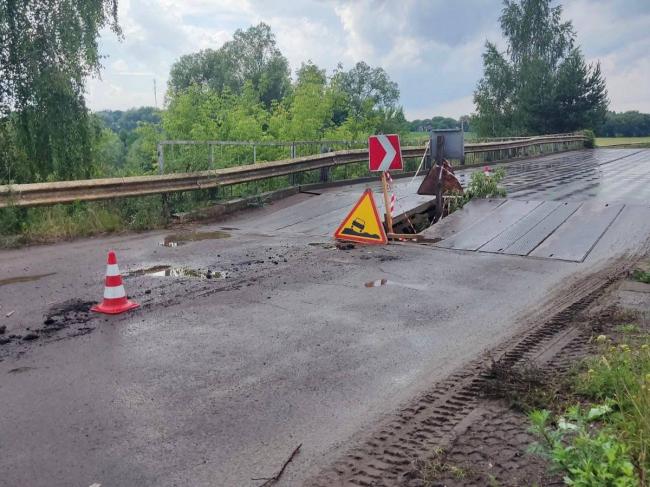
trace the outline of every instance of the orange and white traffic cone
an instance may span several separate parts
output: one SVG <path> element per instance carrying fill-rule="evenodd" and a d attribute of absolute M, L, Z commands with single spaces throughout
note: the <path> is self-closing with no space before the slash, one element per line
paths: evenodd
<path fill-rule="evenodd" d="M 124 289 L 120 272 L 117 263 L 116 255 L 113 251 L 109 251 L 107 261 L 107 266 L 105 282 L 105 286 L 103 300 L 100 304 L 91 307 L 91 311 L 109 314 L 119 314 L 141 306 L 138 303 L 128 300 Z"/>

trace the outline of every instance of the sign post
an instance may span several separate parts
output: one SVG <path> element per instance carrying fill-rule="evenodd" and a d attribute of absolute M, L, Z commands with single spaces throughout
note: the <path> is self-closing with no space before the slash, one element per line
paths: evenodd
<path fill-rule="evenodd" d="M 386 226 L 389 234 L 393 233 L 392 218 L 390 202 L 388 191 L 388 185 L 386 176 L 386 172 L 390 170 L 403 170 L 403 162 L 399 138 L 398 134 L 382 135 L 370 136 L 368 141 L 369 151 L 369 170 L 372 172 L 381 172 L 382 187 L 384 198 Z"/>
<path fill-rule="evenodd" d="M 382 180 L 382 186 L 384 199 L 384 203 L 386 211 L 385 215 L 385 219 L 388 233 L 390 234 L 394 233 L 393 230 L 393 226 L 391 210 L 389 199 L 388 190 L 388 185 L 386 176 L 386 172 L 382 172 L 381 178 Z"/>

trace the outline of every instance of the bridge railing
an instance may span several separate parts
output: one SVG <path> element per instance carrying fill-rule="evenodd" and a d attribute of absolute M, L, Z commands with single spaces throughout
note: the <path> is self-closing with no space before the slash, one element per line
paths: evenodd
<path fill-rule="evenodd" d="M 232 187 L 257 183 L 259 187 L 277 189 L 317 182 L 359 178 L 369 175 L 367 165 L 368 149 L 352 149 L 284 160 L 196 172 L 113 178 L 10 185 L 0 185 L 0 208 L 13 206 L 22 207 L 144 196 L 230 187 L 233 196 Z M 467 144 L 465 163 L 469 165 L 492 163 L 582 148 L 587 139 L 581 134 L 565 134 L 504 141 Z M 405 171 L 414 171 L 425 152 L 425 147 L 406 147 L 401 150 L 406 161 Z"/>

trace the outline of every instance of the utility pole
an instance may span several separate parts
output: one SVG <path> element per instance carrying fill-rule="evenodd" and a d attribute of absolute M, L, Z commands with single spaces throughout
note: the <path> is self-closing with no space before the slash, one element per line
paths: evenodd
<path fill-rule="evenodd" d="M 155 107 L 158 108 L 157 101 L 157 95 L 156 84 L 156 80 L 154 77 L 153 82 L 153 87 L 154 95 Z"/>

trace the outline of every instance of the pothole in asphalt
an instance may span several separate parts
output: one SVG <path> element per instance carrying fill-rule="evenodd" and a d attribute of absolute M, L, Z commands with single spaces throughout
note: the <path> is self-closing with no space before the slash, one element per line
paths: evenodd
<path fill-rule="evenodd" d="M 209 269 L 206 270 L 194 269 L 188 267 L 165 265 L 159 265 L 148 268 L 135 270 L 128 273 L 129 276 L 141 276 L 160 277 L 183 278 L 208 279 L 224 279 L 230 277 L 230 272 L 226 271 L 216 271 Z"/>
<path fill-rule="evenodd" d="M 171 247 L 176 247 L 184 244 L 188 242 L 228 238 L 231 236 L 230 233 L 223 231 L 212 231 L 210 232 L 194 232 L 171 234 L 166 236 L 162 242 L 158 242 L 160 246 Z"/>
<path fill-rule="evenodd" d="M 0 286 L 9 285 L 18 283 L 31 282 L 39 280 L 45 277 L 51 276 L 57 273 L 49 273 L 45 274 L 33 275 L 23 276 L 19 276 L 3 279 L 0 280 Z"/>

